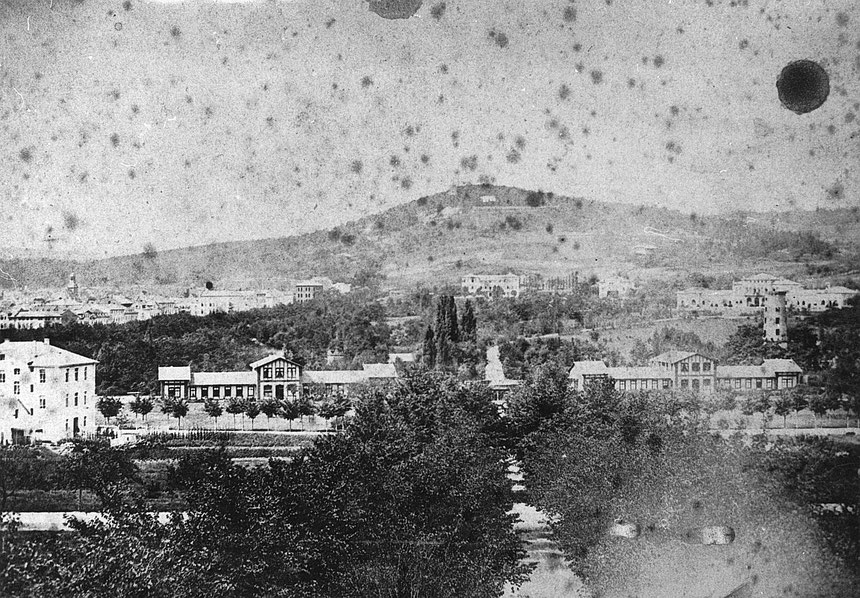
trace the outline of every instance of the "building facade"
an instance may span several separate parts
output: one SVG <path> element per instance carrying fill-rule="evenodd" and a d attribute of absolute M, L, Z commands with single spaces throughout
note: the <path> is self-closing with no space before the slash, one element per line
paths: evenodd
<path fill-rule="evenodd" d="M 354 385 L 396 379 L 397 373 L 393 364 L 364 364 L 362 370 L 306 370 L 298 363 L 288 358 L 282 353 L 275 353 L 249 365 L 249 370 L 228 372 L 192 372 L 190 366 L 170 367 L 158 367 L 158 376 L 161 396 L 179 398 L 192 401 L 244 399 L 251 400 L 297 400 L 304 393 L 313 391 L 315 396 L 341 392 L 347 393 Z"/>
<path fill-rule="evenodd" d="M 652 359 L 650 366 L 634 367 L 609 367 L 602 361 L 585 361 L 575 362 L 569 373 L 572 389 L 583 391 L 590 383 L 612 379 L 617 390 L 625 391 L 669 389 L 690 390 L 696 392 L 709 393 L 719 389 L 732 389 L 740 391 L 750 391 L 758 389 L 771 390 L 796 387 L 801 381 L 802 370 L 793 360 L 781 359 L 767 359 L 759 366 L 720 366 L 713 360 L 696 352 L 668 351 Z"/>
<path fill-rule="evenodd" d="M 748 314 L 763 310 L 768 300 L 768 296 L 774 293 L 784 293 L 786 308 L 803 313 L 817 313 L 833 308 L 843 308 L 849 299 L 860 292 L 842 286 L 828 287 L 821 289 L 805 289 L 800 283 L 766 274 L 759 274 L 733 282 L 732 289 L 722 289 L 718 290 L 695 287 L 676 292 L 676 305 L 677 309 L 712 311 L 740 314 Z"/>
<path fill-rule="evenodd" d="M 7 340 L 0 345 L 0 441 L 21 443 L 42 440 L 56 442 L 65 438 L 95 433 L 95 396 L 96 361 L 51 345 L 46 338 L 43 342 L 33 341 L 12 342 Z"/>
<path fill-rule="evenodd" d="M 521 291 L 520 287 L 521 283 L 520 276 L 510 273 L 502 275 L 489 275 L 469 274 L 461 278 L 461 286 L 465 294 L 472 296 L 481 296 L 491 299 L 497 296 L 507 297 L 507 298 L 519 296 Z"/>

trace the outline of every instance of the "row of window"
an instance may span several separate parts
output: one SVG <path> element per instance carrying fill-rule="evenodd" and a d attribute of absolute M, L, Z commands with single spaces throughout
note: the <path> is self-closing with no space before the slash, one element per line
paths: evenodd
<path fill-rule="evenodd" d="M 680 362 L 680 371 L 683 372 L 690 372 L 688 371 L 697 372 L 701 371 L 706 372 L 710 372 L 712 368 L 711 362 L 692 362 L 691 363 L 685 362 Z"/>
<path fill-rule="evenodd" d="M 262 369 L 262 379 L 285 379 L 285 369 L 283 365 L 277 365 L 273 368 L 272 366 L 264 366 Z M 298 367 L 289 363 L 286 368 L 286 378 L 290 379 L 294 379 L 298 378 Z M 274 376 L 272 375 L 274 371 Z"/>
<path fill-rule="evenodd" d="M 619 390 L 637 390 L 658 389 L 662 388 L 665 389 L 669 388 L 671 383 L 669 379 L 637 380 L 634 379 L 630 380 L 618 380 L 617 382 Z"/>
<path fill-rule="evenodd" d="M 80 369 L 83 369 L 83 380 L 88 380 L 88 367 L 83 367 L 85 368 L 74 368 L 73 373 L 73 377 L 74 381 L 79 381 L 80 375 Z M 46 383 L 46 369 L 39 369 L 39 383 Z M 0 383 L 6 383 L 6 371 L 0 371 Z M 71 369 L 65 369 L 65 382 L 69 382 L 70 380 Z M 21 372 L 20 368 L 13 368 L 13 376 L 19 376 Z"/>
<path fill-rule="evenodd" d="M 247 398 L 255 398 L 255 386 L 244 386 L 240 385 L 236 386 L 226 385 L 228 386 L 191 386 L 189 392 L 191 398 L 197 398 L 199 387 L 199 396 L 201 399 L 214 398 L 230 398 L 234 396 L 238 398 L 244 398 L 247 388 Z M 172 396 L 170 393 L 170 388 L 168 388 L 168 396 Z"/>

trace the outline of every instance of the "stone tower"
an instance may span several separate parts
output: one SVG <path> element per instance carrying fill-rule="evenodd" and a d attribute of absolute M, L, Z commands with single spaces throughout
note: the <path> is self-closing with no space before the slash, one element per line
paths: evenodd
<path fill-rule="evenodd" d="M 79 301 L 79 289 L 78 285 L 76 281 L 76 276 L 73 272 L 69 277 L 69 281 L 66 287 L 67 298 L 74 301 Z"/>
<path fill-rule="evenodd" d="M 766 341 L 775 342 L 785 347 L 788 341 L 787 332 L 787 324 L 786 291 L 770 291 L 765 295 L 764 310 L 764 337 Z"/>

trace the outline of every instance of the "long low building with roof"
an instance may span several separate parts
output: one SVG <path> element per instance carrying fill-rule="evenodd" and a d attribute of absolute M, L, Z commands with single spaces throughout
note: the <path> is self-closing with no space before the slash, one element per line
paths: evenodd
<path fill-rule="evenodd" d="M 305 393 L 313 392 L 315 396 L 337 393 L 347 394 L 357 385 L 397 379 L 398 375 L 394 364 L 364 364 L 361 370 L 306 370 L 297 362 L 287 357 L 282 351 L 268 356 L 249 365 L 249 370 L 216 372 L 192 372 L 190 366 L 167 366 L 158 368 L 159 389 L 162 396 L 192 400 L 216 399 L 220 400 L 245 399 L 253 400 L 273 398 L 277 400 L 295 400 Z"/>
<path fill-rule="evenodd" d="M 791 359 L 765 359 L 761 365 L 720 365 L 714 360 L 696 352 L 668 351 L 653 358 L 648 366 L 608 366 L 604 361 L 576 361 L 570 370 L 569 379 L 574 390 L 583 390 L 591 383 L 613 380 L 616 389 L 622 391 L 678 389 L 709 393 L 717 389 L 731 389 L 739 391 L 772 390 L 791 388 L 800 384 L 803 370 Z"/>

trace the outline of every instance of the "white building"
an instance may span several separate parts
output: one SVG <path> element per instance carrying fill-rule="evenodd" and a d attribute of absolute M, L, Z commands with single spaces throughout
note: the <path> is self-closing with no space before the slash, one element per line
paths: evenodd
<path fill-rule="evenodd" d="M 0 346 L 0 442 L 23 442 L 43 440 L 55 442 L 65 438 L 95 432 L 95 393 L 96 361 L 51 345 L 49 339 L 42 341 L 3 342 Z"/>
<path fill-rule="evenodd" d="M 766 303 L 766 297 L 771 293 L 784 292 L 786 307 L 790 310 L 815 313 L 824 311 L 828 309 L 844 307 L 849 299 L 860 292 L 842 286 L 828 287 L 821 289 L 806 289 L 799 283 L 786 279 L 767 274 L 758 274 L 733 282 L 732 289 L 717 290 L 694 287 L 676 292 L 676 305 L 678 309 L 716 311 L 740 314 L 756 312 L 762 310 Z"/>
<path fill-rule="evenodd" d="M 461 282 L 461 286 L 466 294 L 472 296 L 481 296 L 491 299 L 495 296 L 500 295 L 504 297 L 516 297 L 520 295 L 520 287 L 521 281 L 519 276 L 511 273 L 500 275 L 492 275 L 470 274 L 462 277 Z"/>

